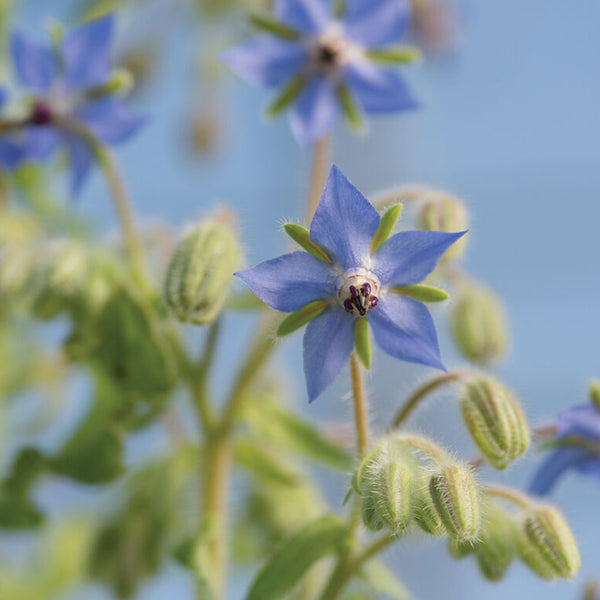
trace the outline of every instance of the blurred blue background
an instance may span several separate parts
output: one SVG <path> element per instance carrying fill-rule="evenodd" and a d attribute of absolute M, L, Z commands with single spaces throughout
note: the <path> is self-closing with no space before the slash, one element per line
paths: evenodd
<path fill-rule="evenodd" d="M 600 122 L 599 111 L 600 3 L 596 0 L 489 0 L 461 5 L 462 38 L 455 54 L 408 71 L 409 80 L 425 106 L 417 113 L 372 121 L 368 134 L 358 139 L 340 128 L 334 137 L 334 160 L 365 194 L 400 183 L 426 183 L 445 188 L 466 200 L 473 218 L 466 268 L 497 291 L 506 301 L 512 329 L 512 354 L 498 371 L 520 396 L 532 423 L 542 423 L 564 406 L 583 401 L 588 378 L 600 375 Z M 303 216 L 310 152 L 295 145 L 285 120 L 267 122 L 263 116 L 267 95 L 224 74 L 222 101 L 224 136 L 218 155 L 202 159 L 188 155 L 185 146 L 198 50 L 196 25 L 176 17 L 173 34 L 165 37 L 159 74 L 141 101 L 142 108 L 153 117 L 150 126 L 119 153 L 137 213 L 144 223 L 163 219 L 178 226 L 225 204 L 235 209 L 249 264 L 277 255 L 286 247 L 279 226 L 283 219 Z M 571 475 L 563 481 L 553 499 L 563 507 L 579 542 L 584 561 L 576 583 L 545 583 L 517 563 L 499 585 L 483 581 L 472 559 L 456 563 L 447 556 L 443 542 L 427 540 L 393 549 L 387 556 L 417 598 L 520 598 L 569 599 L 580 597 L 584 579 L 600 575 L 600 487 Z M 370 380 L 373 424 L 382 427 L 409 388 L 429 374 L 425 369 L 402 366 L 378 354 Z M 279 366 L 294 380 L 298 404 L 313 421 L 344 421 L 350 414 L 345 376 L 312 407 L 305 406 L 300 365 L 300 336 L 286 346 Z M 434 433 L 468 456 L 473 450 L 465 443 L 456 405 L 442 395 L 421 413 L 414 426 L 422 431 Z M 46 17 L 71 19 L 76 2 L 23 0 L 18 3 L 18 23 L 39 35 Z M 74 209 L 110 230 L 115 225 L 103 183 L 97 174 Z M 140 599 L 191 598 L 192 583 L 174 566 L 157 582 L 141 590 Z M 534 452 L 503 476 L 484 470 L 482 476 L 526 486 L 538 460 Z M 223 361 L 233 363 L 239 327 L 249 332 L 249 324 L 233 320 Z M 102 589 L 95 588 L 71 598 L 101 600 L 109 597 Z M 459 365 L 447 339 L 442 340 L 447 365 Z M 244 598 L 244 580 L 231 583 L 231 599 Z M 122 39 L 135 34 L 136 23 L 123 19 Z M 344 482 L 327 493 L 337 503 L 344 492 Z M 219 37 L 207 25 L 198 34 Z"/>

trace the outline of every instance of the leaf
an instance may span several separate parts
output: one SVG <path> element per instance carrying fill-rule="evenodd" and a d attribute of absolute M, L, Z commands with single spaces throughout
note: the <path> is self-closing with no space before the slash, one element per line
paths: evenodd
<path fill-rule="evenodd" d="M 331 260 L 324 250 L 310 240 L 310 234 L 309 230 L 299 224 L 291 223 L 285 223 L 284 228 L 285 232 L 308 253 L 330 264 L 331 264 Z"/>
<path fill-rule="evenodd" d="M 304 455 L 341 470 L 346 470 L 350 468 L 352 461 L 349 453 L 334 442 L 329 439 L 316 427 L 301 417 L 293 413 L 286 407 L 280 404 L 277 397 L 272 398 L 267 397 L 248 404 L 246 415 L 247 419 L 253 428 L 262 438 L 267 439 L 288 449 Z"/>
<path fill-rule="evenodd" d="M 421 60 L 424 57 L 418 48 L 406 46 L 394 46 L 385 48 L 369 50 L 366 54 L 367 58 L 374 62 L 388 64 L 407 64 Z"/>
<path fill-rule="evenodd" d="M 418 284 L 404 287 L 396 287 L 389 290 L 393 293 L 407 296 L 421 302 L 438 302 L 443 301 L 449 298 L 449 294 L 443 290 L 430 286 Z"/>
<path fill-rule="evenodd" d="M 358 357 L 361 362 L 366 369 L 370 369 L 371 363 L 371 354 L 369 334 L 369 325 L 367 319 L 363 318 L 359 318 L 356 322 L 354 332 L 355 350 Z"/>
<path fill-rule="evenodd" d="M 285 318 L 278 328 L 276 334 L 280 337 L 286 336 L 294 332 L 308 323 L 321 314 L 329 304 L 325 301 L 318 300 L 308 304 L 298 311 L 295 312 Z"/>
<path fill-rule="evenodd" d="M 383 215 L 382 215 L 379 226 L 371 242 L 370 253 L 372 256 L 389 237 L 392 231 L 394 226 L 398 219 L 402 210 L 403 204 L 397 204 L 389 208 Z"/>
<path fill-rule="evenodd" d="M 238 441 L 235 450 L 235 457 L 237 462 L 247 470 L 259 478 L 277 483 L 283 483 L 292 485 L 298 483 L 301 479 L 301 475 L 277 454 L 258 446 L 259 441 L 254 442 L 247 439 Z"/>
<path fill-rule="evenodd" d="M 376 591 L 394 600 L 413 600 L 412 596 L 401 581 L 394 575 L 394 573 L 381 562 L 375 561 L 371 561 L 361 569 L 359 577 L 371 586 Z"/>
<path fill-rule="evenodd" d="M 277 116 L 287 109 L 300 95 L 306 84 L 306 78 L 303 74 L 293 78 L 282 88 L 282 89 L 271 103 L 267 109 L 267 115 L 271 117 Z"/>
<path fill-rule="evenodd" d="M 250 20 L 253 25 L 262 31 L 284 39 L 294 41 L 300 39 L 300 33 L 296 30 L 284 23 L 272 17 L 268 14 L 260 13 L 252 13 L 250 16 Z"/>
<path fill-rule="evenodd" d="M 335 553 L 346 534 L 346 527 L 336 516 L 327 515 L 312 522 L 301 530 L 298 534 L 282 545 L 258 573 L 245 600 L 280 600 L 298 584 L 303 576 L 314 563 L 324 557 Z"/>

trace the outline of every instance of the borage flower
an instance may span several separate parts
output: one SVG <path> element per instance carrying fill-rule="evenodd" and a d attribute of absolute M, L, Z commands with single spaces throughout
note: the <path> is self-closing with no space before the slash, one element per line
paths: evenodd
<path fill-rule="evenodd" d="M 600 387 L 592 386 L 591 393 L 593 402 L 583 405 L 573 406 L 559 413 L 555 426 L 555 432 L 552 440 L 548 444 L 553 450 L 538 470 L 530 487 L 531 492 L 538 495 L 545 495 L 550 493 L 560 478 L 571 470 L 590 476 L 600 481 L 600 403 L 593 400 L 600 398 Z"/>
<path fill-rule="evenodd" d="M 48 159 L 61 144 L 68 149 L 72 189 L 75 194 L 81 187 L 93 163 L 94 155 L 89 143 L 78 134 L 78 127 L 83 127 L 105 144 L 116 144 L 126 140 L 144 123 L 145 118 L 131 114 L 117 95 L 121 82 L 118 75 L 111 71 L 110 48 L 114 36 L 115 18 L 111 14 L 68 31 L 54 44 L 36 44 L 17 32 L 11 38 L 11 52 L 18 81 L 32 94 L 25 116 L 14 121 L 4 120 L 0 123 L 0 164 L 11 170 L 26 161 L 38 161 Z"/>
<path fill-rule="evenodd" d="M 224 59 L 237 74 L 251 83 L 281 90 L 269 109 L 270 114 L 276 114 L 291 106 L 290 121 L 294 135 L 301 143 L 311 143 L 329 133 L 342 114 L 352 125 L 359 126 L 361 122 L 361 110 L 368 113 L 387 113 L 415 108 L 417 104 L 404 80 L 391 66 L 414 61 L 420 54 L 414 49 L 395 45 L 408 25 L 410 12 L 407 0 L 349 0 L 335 3 L 337 12 L 329 0 L 276 0 L 274 17 L 256 16 L 253 22 L 268 33 L 224 54 Z"/>
<path fill-rule="evenodd" d="M 309 322 L 304 337 L 304 365 L 309 401 L 316 399 L 341 371 L 356 344 L 357 353 L 368 367 L 370 353 L 365 348 L 369 324 L 377 343 L 387 354 L 399 359 L 443 369 L 433 320 L 424 304 L 418 300 L 438 300 L 448 297 L 440 290 L 418 285 L 435 267 L 441 256 L 464 232 L 454 233 L 407 231 L 388 237 L 400 211 L 400 205 L 391 208 L 381 217 L 375 209 L 334 165 L 311 224 L 310 232 L 297 225 L 287 224 L 285 230 L 307 250 L 284 255 L 237 274 L 267 304 L 276 310 L 295 313 L 284 321 L 279 333 L 287 333 Z"/>

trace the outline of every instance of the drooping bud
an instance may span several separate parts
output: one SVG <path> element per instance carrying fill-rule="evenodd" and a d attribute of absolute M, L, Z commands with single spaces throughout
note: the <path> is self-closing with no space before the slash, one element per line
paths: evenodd
<path fill-rule="evenodd" d="M 530 443 L 530 431 L 524 414 L 518 402 L 506 388 L 498 381 L 490 377 L 478 377 L 467 382 L 464 386 L 461 407 L 463 418 L 473 440 L 486 460 L 497 469 L 505 469 L 509 464 L 526 451 Z"/>
<path fill-rule="evenodd" d="M 424 489 L 417 492 L 413 501 L 413 517 L 417 525 L 426 533 L 438 537 L 446 536 L 447 532 L 431 500 L 428 489 Z"/>
<path fill-rule="evenodd" d="M 461 292 L 455 302 L 451 314 L 451 326 L 453 338 L 458 348 L 465 357 L 473 362 L 484 366 L 500 359 L 506 354 L 508 343 L 508 326 L 503 307 L 497 297 L 491 292 L 481 286 L 469 283 Z"/>
<path fill-rule="evenodd" d="M 449 535 L 464 541 L 475 539 L 478 533 L 480 522 L 480 507 L 477 487 L 472 474 L 466 466 L 459 464 L 450 464 L 443 467 L 431 476 L 428 487 L 430 497 L 434 507 Z"/>
<path fill-rule="evenodd" d="M 516 523 L 511 515 L 494 503 L 487 503 L 484 512 L 484 525 L 481 530 L 480 537 L 474 548 L 480 570 L 485 577 L 492 581 L 498 581 L 504 576 L 516 554 L 516 542 L 517 534 Z"/>
<path fill-rule="evenodd" d="M 538 506 L 525 513 L 521 524 L 518 547 L 520 558 L 536 573 L 545 579 L 573 578 L 579 569 L 581 561 L 576 541 L 568 525 L 559 511 L 551 506 Z"/>
<path fill-rule="evenodd" d="M 376 504 L 374 496 L 369 494 L 365 496 L 361 499 L 361 515 L 363 523 L 370 531 L 379 531 L 383 528 L 385 524 L 381 516 L 377 510 Z"/>
<path fill-rule="evenodd" d="M 449 195 L 435 194 L 425 200 L 421 208 L 418 219 L 420 228 L 427 231 L 439 231 L 453 233 L 467 230 L 469 227 L 469 219 L 467 211 L 463 203 L 458 199 Z M 456 260 L 463 254 L 466 244 L 466 237 L 465 235 L 447 250 L 441 260 L 444 261 Z"/>
<path fill-rule="evenodd" d="M 448 552 L 453 558 L 457 559 L 461 559 L 466 557 L 473 553 L 475 549 L 475 543 L 468 541 L 462 541 L 455 538 L 449 537 L 447 542 L 447 546 Z"/>
<path fill-rule="evenodd" d="M 240 258 L 237 241 L 230 226 L 215 220 L 210 220 L 198 224 L 190 229 L 179 243 L 168 269 L 165 286 L 166 301 L 180 321 L 202 324 L 212 321 L 219 314 L 227 297 L 228 290 Z"/>
<path fill-rule="evenodd" d="M 134 86 L 134 78 L 132 72 L 124 68 L 115 69 L 112 73 L 111 73 L 105 88 L 107 94 L 115 94 L 121 96 L 126 96 L 130 94 Z"/>

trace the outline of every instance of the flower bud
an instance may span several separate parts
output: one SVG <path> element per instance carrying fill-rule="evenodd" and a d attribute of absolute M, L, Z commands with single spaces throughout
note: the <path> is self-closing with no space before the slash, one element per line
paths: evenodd
<path fill-rule="evenodd" d="M 124 68 L 115 69 L 112 73 L 111 73 L 105 88 L 106 94 L 116 94 L 122 96 L 128 96 L 134 87 L 134 78 L 132 72 Z"/>
<path fill-rule="evenodd" d="M 548 579 L 563 578 L 573 578 L 579 569 L 581 560 L 577 545 L 571 530 L 559 511 L 555 508 L 550 506 L 540 506 L 529 511 L 524 515 L 519 538 L 519 556 L 536 574 Z"/>
<path fill-rule="evenodd" d="M 468 556 L 474 552 L 475 546 L 473 542 L 467 541 L 462 541 L 455 538 L 450 537 L 448 538 L 447 547 L 448 551 L 451 556 L 456 559 L 461 559 Z"/>
<path fill-rule="evenodd" d="M 480 570 L 487 579 L 493 581 L 498 581 L 504 576 L 516 554 L 516 525 L 510 514 L 495 504 L 489 503 L 485 506 L 484 517 L 484 525 L 481 530 L 480 539 L 475 543 L 474 549 Z"/>
<path fill-rule="evenodd" d="M 478 285 L 469 284 L 463 290 L 455 301 L 451 315 L 451 326 L 453 338 L 460 351 L 465 357 L 473 362 L 484 366 L 500 359 L 506 354 L 508 343 L 508 327 L 503 307 L 497 297 L 486 289 Z"/>
<path fill-rule="evenodd" d="M 436 194 L 425 200 L 421 208 L 418 218 L 420 228 L 427 231 L 439 231 L 453 233 L 467 230 L 469 227 L 469 219 L 467 211 L 463 203 L 458 199 L 448 195 Z M 463 254 L 466 244 L 466 237 L 464 236 L 452 245 L 444 254 L 442 261 L 456 260 Z"/>
<path fill-rule="evenodd" d="M 476 484 L 472 474 L 465 466 L 458 464 L 451 464 L 443 467 L 431 476 L 428 487 L 431 500 L 436 511 L 448 534 L 463 541 L 473 540 L 477 536 L 480 523 L 480 510 L 478 492 Z"/>
<path fill-rule="evenodd" d="M 429 495 L 429 491 L 426 489 L 417 493 L 413 501 L 413 517 L 416 523 L 425 533 L 438 537 L 446 536 L 447 532 L 435 508 L 431 502 Z"/>
<path fill-rule="evenodd" d="M 370 530 L 375 532 L 381 530 L 385 524 L 377 509 L 374 495 L 368 494 L 361 499 L 361 515 L 364 525 Z"/>
<path fill-rule="evenodd" d="M 486 460 L 497 469 L 505 469 L 509 464 L 526 451 L 530 443 L 530 431 L 524 414 L 518 402 L 501 383 L 491 377 L 479 377 L 470 381 L 465 385 L 461 402 L 461 407 L 463 418 L 473 440 Z"/>
<path fill-rule="evenodd" d="M 413 478 L 411 469 L 405 464 L 399 461 L 394 461 L 382 466 L 374 477 L 366 496 L 372 498 L 376 513 L 390 530 L 398 530 L 404 528 L 408 523 L 412 515 L 411 502 Z"/>
<path fill-rule="evenodd" d="M 234 272 L 239 262 L 239 251 L 237 241 L 231 227 L 216 220 L 202 222 L 190 229 L 179 243 L 169 267 L 165 285 L 166 301 L 180 321 L 203 324 L 214 320 L 223 307 Z"/>

